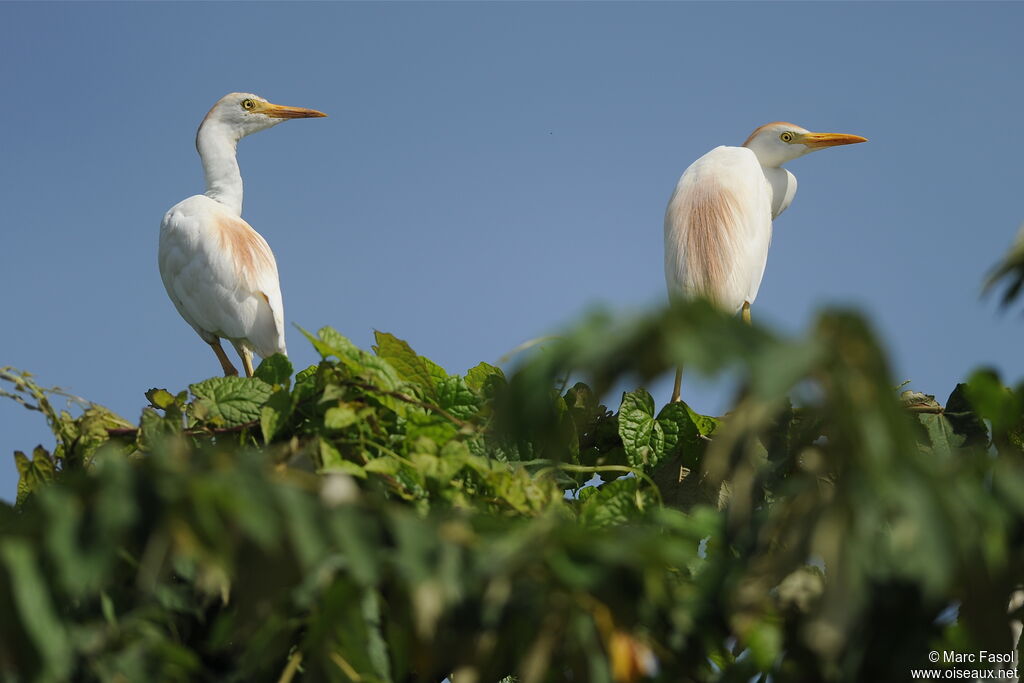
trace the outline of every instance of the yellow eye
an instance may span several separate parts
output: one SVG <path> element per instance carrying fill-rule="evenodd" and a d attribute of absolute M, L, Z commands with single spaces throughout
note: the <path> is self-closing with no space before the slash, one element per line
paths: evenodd
<path fill-rule="evenodd" d="M 251 110 L 255 108 L 255 103 L 252 99 L 248 99 L 243 100 L 242 103 L 243 108 L 247 110 Z"/>
<path fill-rule="evenodd" d="M 788 143 L 792 142 L 794 138 L 794 133 L 787 131 L 781 134 L 780 137 L 782 141 Z"/>

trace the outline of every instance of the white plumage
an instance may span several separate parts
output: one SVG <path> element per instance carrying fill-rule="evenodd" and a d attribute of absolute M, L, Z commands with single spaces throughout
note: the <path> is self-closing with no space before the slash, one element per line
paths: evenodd
<path fill-rule="evenodd" d="M 720 146 L 695 161 L 681 177 L 668 205 L 665 224 L 665 273 L 671 297 L 706 295 L 730 313 L 739 311 L 744 301 L 752 303 L 756 297 L 766 262 L 771 236 L 771 191 L 754 154 L 747 148 Z"/>
<path fill-rule="evenodd" d="M 207 193 L 187 198 L 167 211 L 161 225 L 158 261 L 163 284 L 179 313 L 214 350 L 226 374 L 238 374 L 220 345 L 220 338 L 229 340 L 241 356 L 246 374 L 252 376 L 252 351 L 262 357 L 286 352 L 282 299 L 276 262 L 267 241 L 241 218 L 242 182 L 236 159 L 236 144 L 243 136 L 268 128 L 287 119 L 325 116 L 320 111 L 272 104 L 253 94 L 231 93 L 217 102 L 201 123 L 196 140 L 207 181 Z"/>
<path fill-rule="evenodd" d="M 755 301 L 765 269 L 772 232 L 772 221 L 790 206 L 796 193 L 797 179 L 781 164 L 821 148 L 867 141 L 861 136 L 830 133 L 813 133 L 789 123 L 775 122 L 757 128 L 741 147 L 719 146 L 698 159 L 683 173 L 668 203 L 664 224 L 666 281 L 671 298 L 705 297 L 731 314 L 741 310 L 749 322 L 749 306 Z M 680 376 L 678 372 L 672 400 L 678 400 Z"/>

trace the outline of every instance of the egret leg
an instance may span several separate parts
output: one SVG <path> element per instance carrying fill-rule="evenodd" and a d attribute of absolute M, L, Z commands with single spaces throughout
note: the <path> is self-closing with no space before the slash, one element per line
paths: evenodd
<path fill-rule="evenodd" d="M 254 374 L 254 370 L 252 362 L 252 352 L 247 347 L 243 346 L 239 350 L 242 359 L 246 377 L 252 377 Z"/>
<path fill-rule="evenodd" d="M 680 395 L 681 393 L 682 367 L 679 367 L 676 371 L 674 385 L 673 394 L 672 392 L 671 402 L 677 402 L 681 401 Z"/>
<path fill-rule="evenodd" d="M 752 324 L 751 317 L 751 308 L 750 303 L 745 301 L 742 308 L 742 320 L 748 324 Z"/>
<path fill-rule="evenodd" d="M 237 376 L 238 372 L 229 359 L 222 347 L 219 338 L 212 342 L 209 342 L 221 365 L 225 376 Z"/>

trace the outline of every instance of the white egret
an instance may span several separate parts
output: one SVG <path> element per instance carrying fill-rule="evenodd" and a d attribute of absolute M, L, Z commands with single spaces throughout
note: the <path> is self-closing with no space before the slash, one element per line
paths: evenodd
<path fill-rule="evenodd" d="M 796 177 L 781 166 L 788 161 L 827 147 L 865 142 L 866 138 L 856 135 L 810 132 L 791 123 L 775 122 L 758 127 L 740 147 L 719 146 L 698 159 L 681 176 L 667 206 L 664 224 L 666 281 L 671 298 L 705 297 L 724 310 L 733 313 L 741 310 L 745 321 L 750 322 L 750 306 L 755 300 L 765 268 L 772 230 L 772 220 L 786 210 L 793 200 L 797 187 Z M 676 375 L 672 401 L 679 400 L 681 376 L 681 369 Z"/>
<path fill-rule="evenodd" d="M 327 116 L 319 111 L 273 104 L 254 94 L 233 92 L 220 99 L 206 115 L 198 130 L 195 144 L 203 165 L 207 189 L 205 194 L 192 196 L 173 206 L 164 216 L 161 226 L 158 260 L 161 277 L 168 294 L 180 314 L 214 350 L 226 376 L 239 374 L 221 347 L 221 338 L 230 341 L 241 358 L 247 377 L 253 375 L 252 352 L 264 357 L 277 353 L 286 353 L 282 299 L 275 257 L 265 239 L 241 218 L 243 186 L 235 151 L 239 139 L 289 119 Z"/>

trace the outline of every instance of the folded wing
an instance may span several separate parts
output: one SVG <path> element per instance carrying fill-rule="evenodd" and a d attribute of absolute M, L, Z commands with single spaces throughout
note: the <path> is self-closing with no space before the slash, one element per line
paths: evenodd
<path fill-rule="evenodd" d="M 667 207 L 664 227 L 666 280 L 671 297 L 690 298 L 703 295 L 730 312 L 738 311 L 745 301 L 754 303 L 764 270 L 771 237 L 771 189 L 753 151 L 739 147 L 717 147 L 694 162 L 681 177 Z"/>

